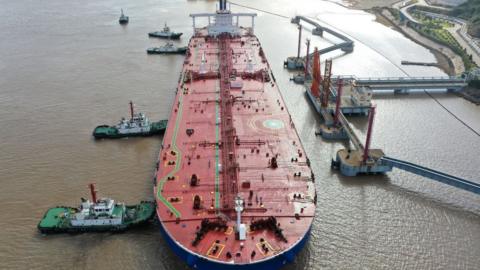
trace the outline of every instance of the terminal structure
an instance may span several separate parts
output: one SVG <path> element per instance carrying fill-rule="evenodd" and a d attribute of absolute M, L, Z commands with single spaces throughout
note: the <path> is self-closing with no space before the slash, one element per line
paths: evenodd
<path fill-rule="evenodd" d="M 335 158 L 331 161 L 332 168 L 339 169 L 342 174 L 348 176 L 354 176 L 362 174 L 373 174 L 390 172 L 394 167 L 438 181 L 461 189 L 480 194 L 480 184 L 415 164 L 386 156 L 382 149 L 371 149 L 373 129 L 376 107 L 371 101 L 373 91 L 392 89 L 400 91 L 406 91 L 422 87 L 438 89 L 442 87 L 452 90 L 463 88 L 466 83 L 464 79 L 449 77 L 438 78 L 434 77 L 410 78 L 377 78 L 359 79 L 352 76 L 332 76 L 332 60 L 325 60 L 325 74 L 321 75 L 320 54 L 316 47 L 310 59 L 309 43 L 307 39 L 307 52 L 305 64 L 303 68 L 304 83 L 307 95 L 315 109 L 323 118 L 324 122 L 316 133 L 329 140 L 349 140 L 352 146 L 338 151 Z M 360 115 L 368 113 L 368 125 L 365 143 L 362 143 L 351 127 L 345 115 L 360 114 Z"/>

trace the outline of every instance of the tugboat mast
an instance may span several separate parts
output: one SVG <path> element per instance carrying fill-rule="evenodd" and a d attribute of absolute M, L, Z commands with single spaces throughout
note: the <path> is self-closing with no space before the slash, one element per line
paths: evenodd
<path fill-rule="evenodd" d="M 95 183 L 90 183 L 89 186 L 91 194 L 93 204 L 94 203 L 98 202 L 97 201 L 97 191 L 95 185 Z"/>
<path fill-rule="evenodd" d="M 130 111 L 132 121 L 134 116 L 134 111 L 133 102 L 131 101 L 129 102 L 130 106 Z"/>

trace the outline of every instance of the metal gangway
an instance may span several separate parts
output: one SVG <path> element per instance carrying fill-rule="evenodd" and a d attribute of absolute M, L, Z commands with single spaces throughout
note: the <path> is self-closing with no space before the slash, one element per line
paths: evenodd
<path fill-rule="evenodd" d="M 364 146 L 360 140 L 356 135 L 345 116 L 340 110 L 339 112 L 338 119 L 345 132 L 346 132 L 349 139 L 351 141 L 357 151 L 358 150 L 362 151 L 364 150 Z"/>
<path fill-rule="evenodd" d="M 423 176 L 442 183 L 475 193 L 480 195 L 480 184 L 476 183 L 454 176 L 444 173 L 409 162 L 400 160 L 385 156 L 383 156 L 380 160 L 383 164 L 387 165 L 410 172 L 418 175 Z"/>

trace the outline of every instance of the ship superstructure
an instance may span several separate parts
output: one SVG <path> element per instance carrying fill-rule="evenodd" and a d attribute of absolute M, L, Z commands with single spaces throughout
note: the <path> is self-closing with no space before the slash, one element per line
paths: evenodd
<path fill-rule="evenodd" d="M 162 232 L 173 250 L 191 267 L 201 269 L 276 269 L 292 261 L 307 241 L 315 212 L 316 196 L 313 173 L 310 168 L 310 164 L 259 41 L 253 33 L 255 13 L 232 13 L 227 7 L 226 1 L 220 0 L 218 12 L 214 13 L 191 14 L 194 24 L 194 34 L 190 41 L 159 158 L 154 191 L 157 202 L 157 210 Z M 240 18 L 246 18 L 252 21 L 249 27 L 239 26 Z M 199 17 L 208 20 L 206 27 L 197 27 Z"/>
<path fill-rule="evenodd" d="M 128 135 L 126 134 L 141 133 L 146 133 L 150 132 L 150 122 L 148 118 L 146 117 L 144 113 L 135 113 L 134 111 L 133 104 L 134 103 L 130 102 L 130 109 L 131 115 L 130 119 L 128 119 L 122 118 L 118 124 L 116 126 L 117 129 L 119 134 L 123 134 Z"/>
<path fill-rule="evenodd" d="M 88 200 L 84 200 L 79 208 L 79 212 L 73 215 L 70 221 L 72 226 L 83 226 L 114 225 L 118 225 L 122 223 L 123 213 L 125 210 L 125 204 L 120 204 L 116 205 L 115 200 L 108 198 L 102 198 L 95 202 Z"/>

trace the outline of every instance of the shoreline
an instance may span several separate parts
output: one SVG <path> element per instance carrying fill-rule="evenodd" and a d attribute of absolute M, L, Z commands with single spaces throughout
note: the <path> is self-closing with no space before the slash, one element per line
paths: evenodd
<path fill-rule="evenodd" d="M 460 56 L 459 56 L 449 48 L 425 37 L 420 35 L 419 33 L 412 29 L 397 22 L 389 10 L 393 5 L 402 1 L 403 0 L 344 0 L 342 6 L 348 5 L 348 8 L 353 9 L 362 10 L 371 14 L 375 15 L 375 20 L 380 23 L 399 32 L 407 38 L 420 45 L 428 49 L 434 56 L 437 62 L 437 67 L 439 68 L 450 76 L 458 75 L 464 72 L 464 63 Z"/>
<path fill-rule="evenodd" d="M 456 64 L 451 60 L 460 57 L 457 55 L 447 47 L 430 40 L 417 34 L 417 38 L 413 36 L 415 30 L 411 29 L 407 29 L 409 27 L 403 26 L 394 21 L 394 18 L 390 18 L 383 13 L 385 11 L 390 13 L 387 8 L 383 7 L 376 7 L 378 8 L 367 9 L 363 10 L 376 16 L 376 21 L 399 32 L 407 38 L 429 50 L 434 56 L 440 69 L 449 75 L 452 76 L 460 74 L 464 71 L 463 66 L 463 62 Z M 408 33 L 409 30 L 413 33 Z M 448 52 L 449 56 L 448 54 L 444 52 Z"/>
<path fill-rule="evenodd" d="M 457 93 L 458 96 L 462 97 L 467 100 L 478 106 L 479 104 L 480 106 L 480 89 L 477 89 L 467 86 L 465 89 Z"/>

